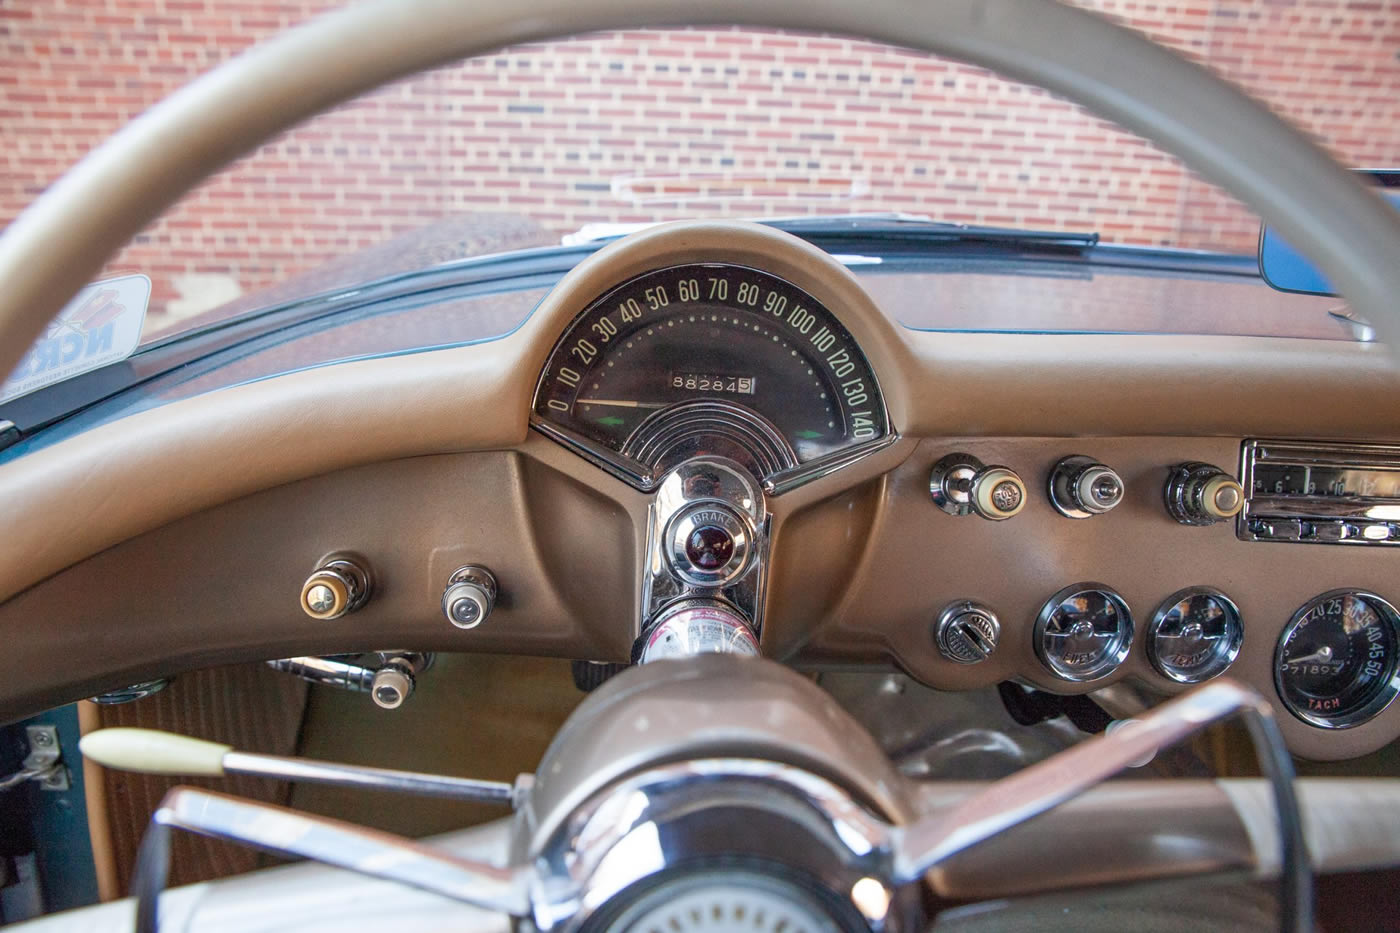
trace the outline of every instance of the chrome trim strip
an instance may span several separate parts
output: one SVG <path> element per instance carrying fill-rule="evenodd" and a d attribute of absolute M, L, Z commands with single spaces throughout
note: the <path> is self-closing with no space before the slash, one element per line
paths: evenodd
<path fill-rule="evenodd" d="M 809 482 L 832 474 L 895 443 L 900 439 L 900 435 L 892 429 L 887 435 L 865 443 L 834 452 L 826 456 L 800 465 L 792 469 L 766 478 L 763 483 L 765 493 L 771 496 L 781 495 Z"/>

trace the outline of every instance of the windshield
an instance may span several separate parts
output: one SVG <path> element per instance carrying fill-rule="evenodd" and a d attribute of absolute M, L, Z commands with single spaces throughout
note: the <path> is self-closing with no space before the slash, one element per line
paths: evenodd
<path fill-rule="evenodd" d="M 1142 140 L 1045 92 L 976 69 L 868 42 L 740 29 L 617 32 L 517 48 L 415 77 L 327 113 L 219 173 L 141 235 L 109 265 L 108 274 L 139 272 L 151 279 L 151 301 L 142 343 L 245 310 L 471 255 L 552 244 L 588 225 L 644 223 L 691 217 L 753 218 L 901 211 L 943 221 L 1101 234 L 1104 242 L 1238 253 L 1254 251 L 1259 223 L 1250 212 Z M 0 67 L 8 76 L 3 212 L 11 218 L 69 164 L 140 111 L 224 58 L 314 13 L 323 3 L 211 2 L 179 5 L 135 0 L 115 15 L 102 4 L 33 4 L 6 19 L 13 52 Z M 1396 94 L 1395 12 L 1345 2 L 1146 4 L 1093 0 L 1087 3 L 1210 65 L 1299 123 L 1351 165 L 1400 163 L 1400 94 Z"/>

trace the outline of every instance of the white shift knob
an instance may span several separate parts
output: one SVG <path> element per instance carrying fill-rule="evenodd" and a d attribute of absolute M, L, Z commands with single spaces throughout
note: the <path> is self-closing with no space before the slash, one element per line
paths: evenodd
<path fill-rule="evenodd" d="M 175 775 L 220 776 L 224 773 L 223 758 L 233 748 L 227 745 L 159 731 L 136 728 L 118 727 L 99 730 L 82 737 L 79 744 L 82 755 L 105 767 L 140 773 Z"/>

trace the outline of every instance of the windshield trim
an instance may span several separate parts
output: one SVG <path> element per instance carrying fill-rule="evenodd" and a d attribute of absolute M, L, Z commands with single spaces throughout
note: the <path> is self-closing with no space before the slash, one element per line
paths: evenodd
<path fill-rule="evenodd" d="M 254 347 L 267 338 L 287 330 L 397 300 L 415 298 L 450 289 L 489 289 L 495 282 L 516 284 L 529 277 L 562 276 L 587 256 L 607 246 L 606 241 L 536 247 L 464 258 L 287 301 L 170 335 L 139 347 L 129 359 L 20 396 L 0 407 L 0 416 L 17 427 L 0 435 L 0 450 L 6 450 L 54 424 L 178 369 L 193 366 L 241 346 Z M 828 229 L 805 229 L 795 234 L 831 254 L 855 254 L 894 263 L 904 260 L 960 258 L 1139 270 L 1158 273 L 1259 277 L 1257 259 L 1252 256 L 1116 244 L 1066 245 L 1049 240 L 998 242 L 977 237 L 970 239 L 949 238 L 947 229 L 933 227 L 930 241 L 905 233 L 896 237 L 864 236 L 840 224 Z"/>

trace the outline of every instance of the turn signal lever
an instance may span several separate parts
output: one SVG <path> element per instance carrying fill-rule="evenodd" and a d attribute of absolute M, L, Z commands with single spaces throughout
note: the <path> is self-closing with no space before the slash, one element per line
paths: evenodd
<path fill-rule="evenodd" d="M 228 745 L 161 731 L 126 727 L 100 729 L 82 737 L 79 744 L 82 755 L 107 768 L 138 773 L 180 776 L 219 777 L 234 773 L 286 781 L 305 782 L 513 805 L 517 792 L 512 784 L 328 762 L 311 759 L 265 755 L 239 751 Z"/>

